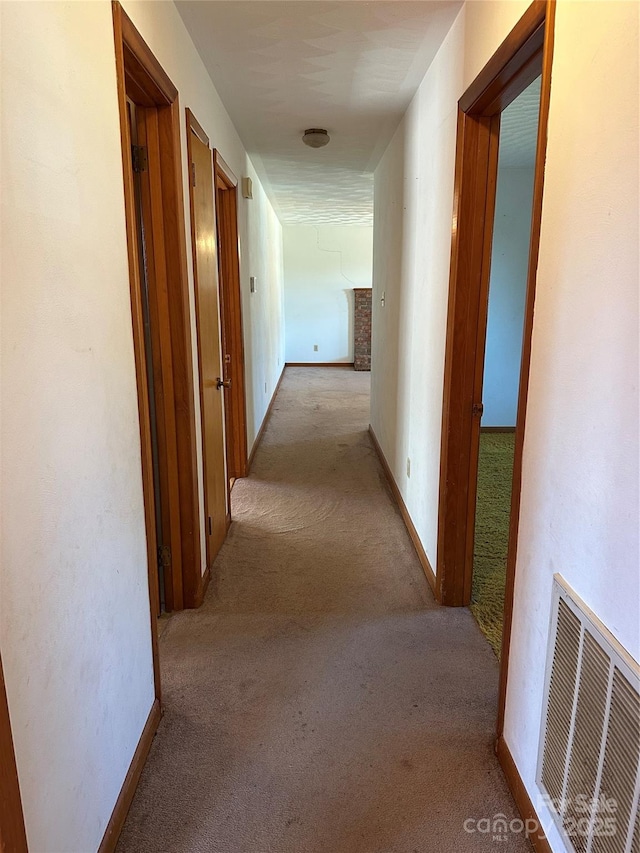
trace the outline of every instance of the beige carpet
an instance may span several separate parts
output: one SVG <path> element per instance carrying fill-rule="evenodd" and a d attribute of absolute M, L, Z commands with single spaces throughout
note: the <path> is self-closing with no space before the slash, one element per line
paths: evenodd
<path fill-rule="evenodd" d="M 502 813 L 515 818 L 514 806 L 492 750 L 497 697 L 498 663 L 468 610 L 436 607 L 368 437 L 369 375 L 340 369 L 289 368 L 249 478 L 236 483 L 233 493 L 234 525 L 215 565 L 215 576 L 202 609 L 172 616 L 160 642 L 165 712 L 118 848 L 121 853 L 438 853 L 473 850 L 530 850 L 519 835 L 497 844 L 490 835 L 464 832 L 463 821 Z"/>

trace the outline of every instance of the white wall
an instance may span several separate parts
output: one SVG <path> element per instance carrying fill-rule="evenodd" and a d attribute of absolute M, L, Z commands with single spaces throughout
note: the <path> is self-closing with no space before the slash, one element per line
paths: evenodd
<path fill-rule="evenodd" d="M 638 5 L 634 3 L 559 2 L 557 14 L 547 161 L 524 458 L 522 502 L 505 736 L 529 791 L 533 792 L 553 572 L 560 572 L 636 660 L 640 660 L 640 558 L 638 546 L 638 408 L 639 164 Z M 561 842 L 552 834 L 553 850 L 562 850 Z"/>
<path fill-rule="evenodd" d="M 240 259 L 245 350 L 245 372 L 247 387 L 247 415 L 248 449 L 252 448 L 283 370 L 285 361 L 284 276 L 283 261 L 282 227 L 261 185 L 249 158 L 245 156 L 244 174 L 249 174 L 253 183 L 253 200 L 239 200 Z M 250 293 L 250 276 L 256 276 L 258 285 L 255 293 Z"/>
<path fill-rule="evenodd" d="M 154 698 L 138 422 L 125 236 L 119 130 L 109 4 L 2 3 L 2 15 L 2 449 L 0 638 L 29 845 L 33 851 L 87 851 L 97 848 Z"/>
<path fill-rule="evenodd" d="M 122 175 L 111 6 L 102 0 L 89 3 L 2 3 L 2 377 L 0 639 L 30 850 L 85 853 L 98 847 L 154 698 L 139 437 L 125 233 Z M 180 91 L 181 108 L 189 105 L 237 175 L 250 173 L 254 182 L 254 202 L 241 203 L 242 270 L 250 402 L 249 440 L 255 435 L 284 359 L 280 227 L 172 3 L 130 2 L 125 7 Z M 248 274 L 256 274 L 263 282 L 262 294 L 248 297 Z"/>
<path fill-rule="evenodd" d="M 482 426 L 515 427 L 519 386 L 523 324 L 528 266 L 534 171 L 533 166 L 526 168 L 504 168 L 499 164 L 492 252 L 483 388 L 482 398 L 484 406 Z M 536 137 L 535 130 L 532 134 L 534 150 Z"/>
<path fill-rule="evenodd" d="M 353 288 L 372 287 L 372 250 L 373 228 L 364 226 L 285 225 L 283 229 L 285 297 L 286 362 L 353 362 Z"/>
<path fill-rule="evenodd" d="M 464 44 L 464 13 L 459 14 L 376 170 L 374 186 L 374 230 L 371 423 L 395 477 L 429 559 L 435 570 L 444 352 L 450 254 L 457 103 L 462 87 L 462 59 Z M 407 477 L 407 457 L 411 459 L 411 477 Z"/>
<path fill-rule="evenodd" d="M 548 149 L 523 477 L 522 502 L 505 736 L 525 785 L 547 826 L 550 818 L 539 801 L 535 775 L 553 572 L 559 571 L 636 659 L 640 654 L 638 519 L 638 5 L 633 3 L 558 1 Z M 435 565 L 442 379 L 450 248 L 456 101 L 514 26 L 528 4 L 519 2 L 468 2 L 455 23 L 375 174 L 374 303 L 372 421 L 430 560 Z M 548 829 L 553 851 L 564 849 L 556 831 Z M 412 456 L 411 480 L 405 474 L 406 456 Z M 378 301 L 385 289 L 386 307 Z"/>

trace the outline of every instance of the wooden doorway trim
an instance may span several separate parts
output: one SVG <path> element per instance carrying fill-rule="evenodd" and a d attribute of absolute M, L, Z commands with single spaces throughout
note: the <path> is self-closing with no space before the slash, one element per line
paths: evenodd
<path fill-rule="evenodd" d="M 204 579 L 209 579 L 212 564 L 224 540 L 230 524 L 230 489 L 226 462 L 225 407 L 222 352 L 222 329 L 217 238 L 216 233 L 216 201 L 214 164 L 208 136 L 189 108 L 186 108 L 187 152 L 190 173 L 189 201 L 190 205 L 197 343 L 200 386 L 200 407 L 204 480 L 205 514 L 208 523 L 206 537 L 207 567 Z"/>
<path fill-rule="evenodd" d="M 205 528 L 207 525 L 207 509 L 208 505 L 207 484 L 207 464 L 205 442 L 204 391 L 202 381 L 203 376 L 201 354 L 201 346 L 199 341 L 197 301 L 198 297 L 198 273 L 196 251 L 195 216 L 193 203 L 192 176 L 189 174 L 190 190 L 190 219 L 192 250 L 192 259 L 194 282 L 194 291 L 196 302 L 196 325 L 198 340 L 197 348 L 198 356 L 198 371 L 200 410 L 200 418 L 202 441 L 203 490 L 205 514 Z M 187 160 L 189 170 L 193 161 L 192 152 L 191 131 L 209 148 L 210 139 L 188 106 L 185 111 L 186 117 L 186 132 Z M 201 598 L 202 600 L 210 581 L 212 559 L 210 541 L 210 531 L 205 530 L 205 561 L 206 565 Z"/>
<path fill-rule="evenodd" d="M 131 160 L 131 136 L 128 123 L 127 98 L 134 102 L 141 115 L 139 126 L 146 137 L 148 157 L 144 196 L 150 223 L 148 255 L 151 267 L 154 309 L 151 313 L 160 356 L 154 367 L 154 379 L 159 385 L 161 398 L 156 407 L 163 422 L 159 450 L 165 489 L 161 491 L 162 517 L 166 519 L 171 555 L 170 581 L 164 586 L 168 609 L 198 606 L 201 578 L 200 513 L 198 491 L 193 374 L 180 135 L 180 118 L 178 92 L 119 3 L 113 0 L 113 12 L 117 79 L 123 166 L 127 242 L 142 455 L 143 486 L 147 535 L 149 582 L 156 693 L 160 695 L 156 621 L 158 593 L 156 541 L 150 406 L 148 394 L 141 275 L 139 264 L 134 178 Z"/>
<path fill-rule="evenodd" d="M 26 833 L 12 735 L 1 657 L 0 659 L 0 766 L 2 770 L 0 774 L 0 853 L 27 853 Z"/>
<path fill-rule="evenodd" d="M 552 62 L 555 0 L 536 0 L 459 101 L 454 200 L 454 220 L 445 358 L 436 589 L 440 603 L 459 607 L 470 603 L 472 575 L 481 397 L 497 167 L 500 114 L 538 75 L 542 74 L 529 260 L 517 416 L 505 599 L 503 646 L 501 661 L 498 734 L 503 730 L 516 557 L 525 424 L 540 228 Z"/>
<path fill-rule="evenodd" d="M 232 381 L 230 387 L 225 389 L 225 418 L 228 474 L 230 478 L 246 477 L 248 473 L 248 461 L 245 364 L 238 230 L 238 180 L 218 151 L 214 149 L 214 177 L 216 192 L 216 214 L 218 237 L 218 255 L 222 325 L 222 334 L 224 379 Z"/>

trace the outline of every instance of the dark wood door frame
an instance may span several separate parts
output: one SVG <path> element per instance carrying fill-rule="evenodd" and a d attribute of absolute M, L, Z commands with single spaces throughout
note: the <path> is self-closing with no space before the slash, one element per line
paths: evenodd
<path fill-rule="evenodd" d="M 180 113 L 178 92 L 118 2 L 112 2 L 124 185 L 127 242 L 140 427 L 152 629 L 157 696 L 160 691 L 157 651 L 156 617 L 158 544 L 170 547 L 171 564 L 165 589 L 168 610 L 198 606 L 201 589 L 200 509 L 198 493 L 194 389 L 180 135 Z M 146 145 L 147 161 L 142 183 L 143 206 L 148 218 L 146 233 L 151 322 L 159 356 L 154 363 L 154 382 L 158 391 L 155 405 L 161 419 L 159 451 L 164 487 L 161 491 L 162 515 L 167 527 L 164 543 L 156 542 L 150 409 L 147 381 L 141 275 L 136 224 L 136 203 L 131 155 L 131 137 L 127 117 L 127 97 L 135 103 L 139 131 Z"/>
<path fill-rule="evenodd" d="M 216 213 L 218 236 L 218 255 L 223 344 L 223 360 L 224 378 L 232 383 L 225 390 L 225 412 L 228 474 L 231 479 L 248 476 L 248 464 L 245 365 L 238 231 L 238 180 L 217 150 L 214 150 L 214 176 L 216 191 Z"/>
<path fill-rule="evenodd" d="M 0 853 L 27 853 L 27 846 L 25 826 L 11 728 L 1 657 L 0 659 L 0 819 Z"/>
<path fill-rule="evenodd" d="M 436 588 L 440 603 L 459 607 L 470 603 L 473 566 L 473 547 L 482 385 L 497 171 L 500 114 L 538 75 L 542 74 L 531 232 L 517 416 L 505 601 L 505 618 L 501 664 L 498 734 L 502 735 L 515 572 L 525 424 L 542 202 L 553 45 L 554 0 L 536 0 L 459 101 L 451 268 L 445 358 Z"/>

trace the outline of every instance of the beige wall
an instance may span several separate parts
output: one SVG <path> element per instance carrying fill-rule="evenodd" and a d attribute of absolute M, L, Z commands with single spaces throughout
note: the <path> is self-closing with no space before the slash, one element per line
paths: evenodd
<path fill-rule="evenodd" d="M 531 374 L 524 453 L 521 518 L 505 735 L 528 789 L 533 793 L 553 572 L 560 573 L 636 660 L 640 660 L 640 557 L 638 547 L 638 412 L 639 166 L 638 4 L 621 2 L 559 2 L 558 7 L 537 293 L 532 347 Z M 551 837 L 555 851 L 564 849 L 554 832 Z"/>
<path fill-rule="evenodd" d="M 443 372 L 451 233 L 457 101 L 463 86 L 464 14 L 460 12 L 375 173 L 371 423 L 400 488 L 422 542 L 435 570 Z M 407 477 L 407 458 L 411 459 L 411 476 Z"/>
<path fill-rule="evenodd" d="M 553 572 L 560 572 L 635 658 L 640 656 L 638 521 L 638 7 L 637 3 L 558 0 L 548 150 L 523 478 L 522 506 L 505 736 L 527 789 L 548 826 L 551 819 L 539 801 L 535 777 Z M 443 362 L 451 235 L 456 101 L 509 32 L 528 4 L 486 1 L 466 3 L 375 173 L 374 299 L 372 421 L 431 562 L 435 566 Z M 565 849 L 552 826 L 548 832 L 554 851 Z M 411 457 L 411 479 L 406 477 L 406 458 Z"/>
<path fill-rule="evenodd" d="M 283 229 L 285 292 L 286 362 L 354 362 L 354 301 L 353 288 L 371 288 L 372 274 L 372 244 L 373 230 L 371 226 L 340 225 L 306 225 L 287 224 Z"/>
<path fill-rule="evenodd" d="M 154 698 L 139 440 L 127 262 L 111 4 L 105 0 L 90 2 L 1 3 L 2 25 L 2 384 L 0 638 L 30 850 L 86 853 L 98 847 Z M 181 107 L 189 106 L 237 175 L 252 175 L 255 200 L 240 205 L 243 301 L 246 338 L 250 444 L 257 432 L 283 363 L 281 228 L 172 3 L 129 2 L 124 6 L 179 90 Z M 262 285 L 255 297 L 248 295 L 248 275 L 257 275 Z"/>

